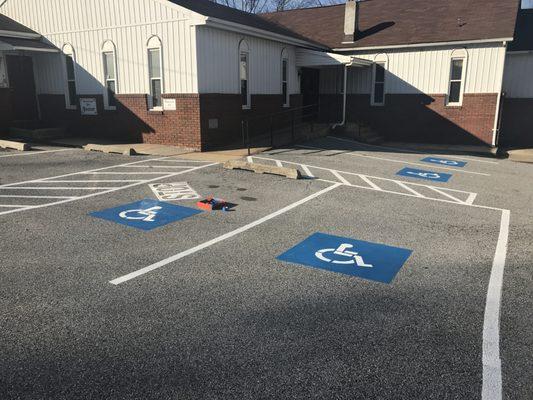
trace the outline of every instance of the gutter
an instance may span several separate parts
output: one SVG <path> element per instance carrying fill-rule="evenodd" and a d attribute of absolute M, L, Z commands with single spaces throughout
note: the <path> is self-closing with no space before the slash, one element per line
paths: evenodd
<path fill-rule="evenodd" d="M 347 75 L 348 67 L 351 66 L 351 62 L 350 64 L 345 64 L 344 67 L 343 89 L 343 106 L 342 117 L 342 121 L 336 123 L 332 126 L 332 130 L 334 130 L 339 127 L 345 125 L 346 121 L 346 114 L 347 92 Z"/>
<path fill-rule="evenodd" d="M 512 36 L 511 38 L 485 39 L 473 40 L 461 41 L 439 42 L 428 43 L 408 44 L 391 45 L 381 46 L 358 47 L 350 48 L 335 48 L 332 50 L 338 52 L 351 51 L 363 51 L 370 50 L 393 49 L 407 48 L 428 47 L 448 46 L 455 45 L 478 44 L 485 43 L 504 42 L 508 42 L 513 40 Z"/>
<path fill-rule="evenodd" d="M 10 31 L 0 30 L 0 36 L 6 37 L 10 37 L 24 39 L 40 39 L 42 36 L 40 34 L 32 33 L 26 33 L 22 32 Z"/>

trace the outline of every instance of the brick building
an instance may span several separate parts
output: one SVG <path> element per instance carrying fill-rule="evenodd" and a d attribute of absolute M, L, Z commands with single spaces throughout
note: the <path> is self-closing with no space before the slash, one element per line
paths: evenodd
<path fill-rule="evenodd" d="M 351 0 L 341 5 L 258 15 L 248 14 L 204 0 L 0 0 L 0 130 L 19 125 L 65 126 L 72 134 L 177 145 L 200 150 L 228 146 L 241 140 L 241 120 L 319 103 L 321 120 L 331 123 L 363 122 L 389 139 L 450 143 L 481 143 L 493 146 L 504 139 L 510 144 L 531 142 L 532 112 L 527 112 L 533 104 L 533 43 L 525 39 L 531 27 L 531 10 L 521 9 L 518 0 L 502 2 L 498 0 L 444 0 L 437 3 L 424 0 L 375 0 L 358 4 Z"/>

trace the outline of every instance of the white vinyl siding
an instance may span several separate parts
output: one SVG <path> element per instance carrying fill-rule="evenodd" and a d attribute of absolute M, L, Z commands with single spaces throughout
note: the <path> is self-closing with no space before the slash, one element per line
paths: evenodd
<path fill-rule="evenodd" d="M 147 40 L 155 35 L 161 38 L 162 46 L 163 65 L 172 66 L 164 69 L 163 81 L 166 93 L 198 93 L 196 57 L 196 17 L 186 10 L 164 2 L 153 0 L 19 0 L 7 2 L 2 8 L 3 13 L 44 35 L 46 39 L 59 48 L 65 43 L 71 43 L 76 50 L 77 74 L 77 89 L 79 95 L 93 95 L 104 92 L 103 84 L 104 69 L 102 61 L 102 44 L 110 39 L 116 47 L 118 84 L 121 94 L 133 94 L 150 93 L 147 57 Z M 57 56 L 37 54 L 34 58 L 39 68 L 35 67 L 39 93 L 63 94 L 63 78 L 57 79 Z"/>
<path fill-rule="evenodd" d="M 239 73 L 234 72 L 239 70 L 239 44 L 244 38 L 249 46 L 249 73 L 250 77 L 249 86 L 250 94 L 265 94 L 280 95 L 280 85 L 281 67 L 280 56 L 285 47 L 289 62 L 288 69 L 289 95 L 300 93 L 298 74 L 295 62 L 295 48 L 285 44 L 255 37 L 240 35 L 236 33 L 200 26 L 196 31 L 198 58 L 198 73 L 199 93 L 214 93 L 235 94 L 240 93 Z"/>
<path fill-rule="evenodd" d="M 387 50 L 388 57 L 386 90 L 386 94 L 448 94 L 450 60 L 455 49 L 451 47 L 433 47 L 426 48 L 403 50 Z M 501 85 L 503 61 L 505 57 L 505 47 L 501 44 L 477 44 L 467 46 L 468 62 L 465 71 L 464 94 L 475 93 L 499 93 Z M 359 68 L 353 67 L 348 69 L 348 94 L 372 94 L 372 68 Z M 335 93 L 336 82 L 342 79 L 342 68 L 321 69 L 320 84 L 322 93 Z M 376 53 L 353 53 L 357 57 L 372 61 L 376 58 Z"/>

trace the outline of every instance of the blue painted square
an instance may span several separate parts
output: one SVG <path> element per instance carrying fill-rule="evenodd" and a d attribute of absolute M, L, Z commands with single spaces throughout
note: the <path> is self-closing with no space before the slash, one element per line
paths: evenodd
<path fill-rule="evenodd" d="M 111 221 L 117 223 L 148 231 L 200 213 L 201 211 L 194 209 L 158 201 L 151 199 L 146 199 L 141 201 L 123 205 L 116 207 L 96 212 L 90 213 L 91 216 Z"/>
<path fill-rule="evenodd" d="M 397 175 L 402 176 L 413 178 L 421 179 L 440 182 L 448 182 L 452 175 L 450 174 L 431 171 L 409 168 L 404 168 L 397 173 Z"/>
<path fill-rule="evenodd" d="M 467 162 L 448 159 L 435 157 L 427 157 L 421 160 L 421 161 L 425 162 L 430 163 L 447 166 L 452 167 L 458 167 L 462 168 L 466 166 Z"/>
<path fill-rule="evenodd" d="M 315 233 L 302 242 L 278 257 L 280 260 L 358 277 L 384 283 L 391 283 L 411 254 L 411 250 L 374 243 L 319 233 Z"/>

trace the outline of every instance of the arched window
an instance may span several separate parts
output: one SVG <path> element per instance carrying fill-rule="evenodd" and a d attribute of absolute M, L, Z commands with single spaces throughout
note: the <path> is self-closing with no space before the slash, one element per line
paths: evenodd
<path fill-rule="evenodd" d="M 372 86 L 371 101 L 371 105 L 376 106 L 382 106 L 385 104 L 386 84 L 386 71 L 388 68 L 388 56 L 385 54 L 378 54 L 374 59 L 373 69 L 372 74 Z"/>
<path fill-rule="evenodd" d="M 66 91 L 65 89 L 66 104 L 67 108 L 76 109 L 78 100 L 76 84 L 76 75 L 75 71 L 76 57 L 74 49 L 71 44 L 64 44 L 62 51 L 64 55 L 64 59 L 66 75 Z"/>
<path fill-rule="evenodd" d="M 106 107 L 111 109 L 116 107 L 116 100 L 115 96 L 118 91 L 117 69 L 116 56 L 116 49 L 114 43 L 111 41 L 106 41 L 102 47 L 102 56 L 104 76 L 104 83 L 105 87 L 104 94 L 104 103 Z"/>
<path fill-rule="evenodd" d="M 466 72 L 468 57 L 467 49 L 457 49 L 452 51 L 450 62 L 450 76 L 448 88 L 447 105 L 454 106 L 458 106 L 462 105 L 465 83 Z"/>
<path fill-rule="evenodd" d="M 148 40 L 147 47 L 150 95 L 149 100 L 149 109 L 162 109 L 162 95 L 164 92 L 163 69 L 162 54 L 162 44 L 160 39 L 156 36 L 153 36 Z"/>
<path fill-rule="evenodd" d="M 241 103 L 243 109 L 251 109 L 251 97 L 249 83 L 249 66 L 250 50 L 248 44 L 245 40 L 241 40 L 239 47 L 239 69 L 240 85 Z"/>
<path fill-rule="evenodd" d="M 289 79 L 289 58 L 287 50 L 283 49 L 281 57 L 281 89 L 283 101 L 283 107 L 290 107 Z"/>

